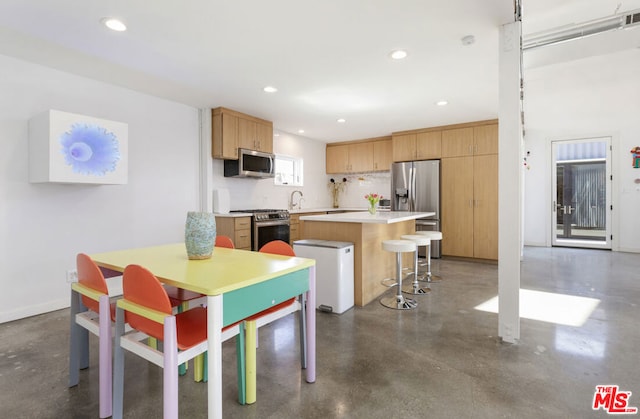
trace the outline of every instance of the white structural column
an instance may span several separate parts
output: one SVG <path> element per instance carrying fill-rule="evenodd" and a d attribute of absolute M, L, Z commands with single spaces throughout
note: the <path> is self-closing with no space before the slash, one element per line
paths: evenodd
<path fill-rule="evenodd" d="M 498 268 L 499 286 L 499 335 L 504 342 L 515 343 L 520 337 L 519 295 L 520 285 L 520 258 L 522 246 L 522 189 L 521 184 L 523 161 L 522 128 L 520 91 L 521 69 L 521 22 L 517 21 L 502 26 L 500 30 L 499 57 L 499 224 L 499 264 Z"/>

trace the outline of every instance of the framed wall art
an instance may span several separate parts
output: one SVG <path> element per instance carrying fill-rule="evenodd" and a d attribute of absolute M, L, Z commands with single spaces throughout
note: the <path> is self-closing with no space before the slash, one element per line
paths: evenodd
<path fill-rule="evenodd" d="M 49 110 L 32 118 L 29 122 L 29 181 L 33 183 L 51 182 L 58 183 L 106 184 L 126 184 L 128 179 L 128 125 L 125 123 L 55 110 Z"/>

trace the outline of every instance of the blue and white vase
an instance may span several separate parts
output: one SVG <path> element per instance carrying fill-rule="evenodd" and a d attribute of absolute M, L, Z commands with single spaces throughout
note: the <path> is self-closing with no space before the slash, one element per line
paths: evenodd
<path fill-rule="evenodd" d="M 215 214 L 207 212 L 188 212 L 185 227 L 185 242 L 188 258 L 194 260 L 207 259 L 211 257 L 214 248 L 216 236 L 216 229 Z"/>

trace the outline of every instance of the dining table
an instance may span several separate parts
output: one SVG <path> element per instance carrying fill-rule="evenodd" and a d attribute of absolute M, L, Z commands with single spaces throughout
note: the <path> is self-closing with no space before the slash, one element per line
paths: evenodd
<path fill-rule="evenodd" d="M 313 384 L 316 379 L 316 285 L 315 259 L 277 255 L 238 249 L 215 248 L 210 259 L 189 260 L 184 243 L 170 244 L 97 253 L 89 255 L 99 267 L 122 273 L 129 264 L 138 264 L 150 270 L 162 283 L 206 295 L 207 312 L 208 368 L 207 394 L 209 418 L 222 419 L 222 341 L 221 332 L 224 327 L 267 309 L 298 295 L 304 295 L 306 302 L 303 306 L 306 316 L 306 381 Z M 255 375 L 246 380 L 256 380 Z"/>

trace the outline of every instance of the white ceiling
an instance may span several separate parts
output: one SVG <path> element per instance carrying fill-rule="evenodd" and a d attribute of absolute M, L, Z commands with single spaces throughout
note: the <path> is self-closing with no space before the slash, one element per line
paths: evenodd
<path fill-rule="evenodd" d="M 316 2 L 293 0 L 154 0 L 55 0 L 1 0 L 0 5 L 0 53 L 16 57 L 201 108 L 223 106 L 273 121 L 274 129 L 294 133 L 304 128 L 306 137 L 329 142 L 381 136 L 396 131 L 498 117 L 498 27 L 513 20 L 514 0 L 398 0 L 325 0 Z M 640 0 L 523 0 L 523 33 L 531 33 L 640 8 Z M 525 54 L 525 64 L 532 66 L 554 64 L 559 56 L 574 59 L 593 53 L 583 45 L 576 56 L 547 48 Z M 104 16 L 120 17 L 129 27 L 125 33 L 110 32 L 99 23 Z M 388 55 L 395 48 L 407 49 L 408 59 L 393 62 Z M 640 29 L 625 31 L 635 36 L 624 48 L 640 47 Z M 476 43 L 464 47 L 460 38 L 474 34 Z M 274 94 L 264 93 L 261 88 L 271 84 L 280 90 Z M 446 99 L 450 105 L 441 108 L 434 103 Z M 337 118 L 345 118 L 347 123 L 337 124 Z"/>

